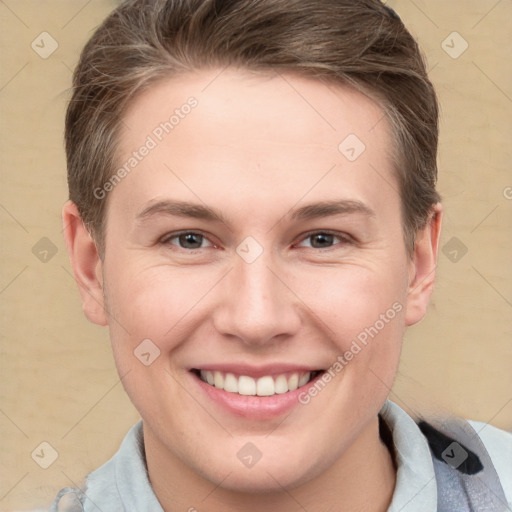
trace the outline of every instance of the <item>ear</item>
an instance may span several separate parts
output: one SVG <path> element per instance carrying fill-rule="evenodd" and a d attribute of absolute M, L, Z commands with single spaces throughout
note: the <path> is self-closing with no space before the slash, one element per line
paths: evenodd
<path fill-rule="evenodd" d="M 406 325 L 409 326 L 418 322 L 424 317 L 434 286 L 441 227 L 442 215 L 442 207 L 439 202 L 433 208 L 425 227 L 416 234 L 413 254 L 410 261 L 409 278 L 409 285 L 407 301 L 406 318 Z"/>
<path fill-rule="evenodd" d="M 87 318 L 93 323 L 104 326 L 108 324 L 108 319 L 104 301 L 102 274 L 102 263 L 98 253 L 96 244 L 83 222 L 76 206 L 73 202 L 69 201 L 63 206 L 62 216 L 65 240 L 73 271 L 78 286 L 82 301 L 82 308 Z"/>

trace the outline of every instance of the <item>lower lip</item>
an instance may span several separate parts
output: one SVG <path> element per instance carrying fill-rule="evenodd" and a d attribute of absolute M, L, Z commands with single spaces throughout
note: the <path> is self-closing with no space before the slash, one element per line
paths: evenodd
<path fill-rule="evenodd" d="M 274 419 L 291 412 L 294 407 L 303 405 L 299 402 L 299 396 L 315 383 L 317 379 L 321 378 L 322 374 L 320 374 L 305 385 L 295 390 L 281 394 L 277 394 L 270 396 L 247 396 L 229 392 L 223 390 L 210 385 L 202 380 L 196 374 L 191 373 L 194 380 L 206 394 L 208 398 L 233 415 L 251 420 L 262 421 Z"/>

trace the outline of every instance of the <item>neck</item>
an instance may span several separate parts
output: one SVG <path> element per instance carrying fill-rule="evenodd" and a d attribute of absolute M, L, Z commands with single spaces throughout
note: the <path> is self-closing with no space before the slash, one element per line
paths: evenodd
<path fill-rule="evenodd" d="M 249 512 L 265 512 L 270 509 L 288 512 L 304 509 L 313 512 L 332 510 L 377 512 L 386 512 L 391 501 L 396 481 L 396 472 L 393 461 L 388 449 L 380 439 L 378 418 L 375 418 L 334 464 L 321 474 L 308 482 L 292 489 L 283 489 L 279 492 L 261 493 L 250 493 L 236 492 L 222 487 L 222 483 L 208 481 L 193 471 L 163 446 L 144 422 L 144 438 L 149 477 L 154 491 L 165 512 L 192 511 L 207 508 L 209 512 L 218 512 L 228 510 L 243 510 Z"/>

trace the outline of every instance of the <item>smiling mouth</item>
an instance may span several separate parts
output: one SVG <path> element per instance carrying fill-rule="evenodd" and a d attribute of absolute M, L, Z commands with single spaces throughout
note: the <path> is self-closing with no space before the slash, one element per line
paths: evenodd
<path fill-rule="evenodd" d="M 269 375 L 255 378 L 245 375 L 237 375 L 228 372 L 214 371 L 195 369 L 191 371 L 204 382 L 215 388 L 231 393 L 246 396 L 254 396 L 265 397 L 288 393 L 306 385 L 323 373 L 323 370 L 302 372 L 295 372 L 273 376 Z"/>

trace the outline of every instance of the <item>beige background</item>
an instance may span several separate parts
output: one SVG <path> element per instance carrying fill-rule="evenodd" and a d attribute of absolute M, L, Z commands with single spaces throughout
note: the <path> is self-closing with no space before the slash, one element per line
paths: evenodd
<path fill-rule="evenodd" d="M 60 208 L 66 199 L 65 161 L 62 143 L 63 117 L 72 73 L 81 47 L 115 3 L 111 0 L 0 0 L 2 64 L 0 82 L 2 185 L 0 193 L 0 220 L 2 224 L 2 266 L 0 281 L 2 315 L 0 431 L 2 462 L 0 477 L 0 509 L 4 511 L 48 504 L 61 487 L 75 484 L 114 453 L 127 429 L 139 418 L 121 387 L 111 356 L 107 330 L 89 324 L 83 316 L 62 238 Z M 442 128 L 440 152 L 440 187 L 446 210 L 437 286 L 428 318 L 407 332 L 399 376 L 391 397 L 409 411 L 438 407 L 512 431 L 512 198 L 512 128 L 512 65 L 511 56 L 512 4 L 509 0 L 397 0 L 388 2 L 400 14 L 425 51 L 442 106 Z M 30 454 L 45 440 L 58 452 L 58 458 L 47 470 L 39 467 Z M 58 49 L 46 59 L 41 58 L 30 45 L 45 30 L 58 42 Z M 58 253 L 48 252 L 46 262 L 40 261 L 41 251 L 52 247 L 40 239 L 48 237 Z M 467 254 L 453 253 L 453 236 L 467 248 Z M 452 58 L 441 46 L 445 39 L 444 47 L 453 54 L 461 51 L 465 39 L 469 46 L 459 58 Z"/>

